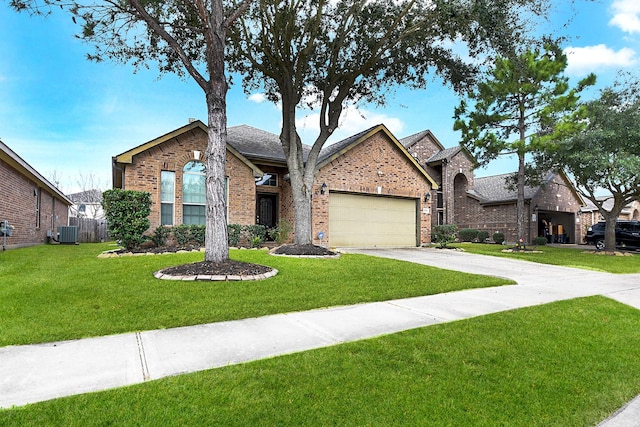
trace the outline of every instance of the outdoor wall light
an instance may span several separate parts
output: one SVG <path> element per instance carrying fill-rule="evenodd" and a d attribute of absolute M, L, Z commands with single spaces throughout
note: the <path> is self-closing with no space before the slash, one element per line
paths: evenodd
<path fill-rule="evenodd" d="M 323 196 L 326 192 L 327 188 L 327 184 L 325 183 L 324 182 L 321 186 L 320 194 L 321 193 Z"/>
<path fill-rule="evenodd" d="M 426 202 L 430 202 L 429 201 L 431 197 L 431 194 L 430 193 L 426 193 L 424 197 L 424 201 Z"/>

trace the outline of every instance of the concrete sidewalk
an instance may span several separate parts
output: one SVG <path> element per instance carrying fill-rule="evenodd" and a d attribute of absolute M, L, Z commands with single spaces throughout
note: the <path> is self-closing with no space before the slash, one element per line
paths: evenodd
<path fill-rule="evenodd" d="M 417 249 L 352 250 L 358 253 L 399 259 L 448 269 L 511 278 L 519 285 L 469 290 L 428 296 L 315 310 L 194 326 L 35 345 L 0 347 L 0 407 L 4 408 L 66 396 L 134 384 L 154 379 L 319 348 L 337 344 L 470 317 L 590 295 L 605 295 L 640 309 L 640 275 L 615 275 L 449 251 Z M 604 423 L 607 427 L 637 425 L 627 423 L 627 419 L 640 420 L 640 398 L 635 400 L 615 417 Z"/>

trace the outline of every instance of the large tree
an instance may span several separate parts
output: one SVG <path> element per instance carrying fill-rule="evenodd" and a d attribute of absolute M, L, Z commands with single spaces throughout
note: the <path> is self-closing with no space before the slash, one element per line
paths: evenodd
<path fill-rule="evenodd" d="M 466 100 L 462 101 L 455 111 L 454 129 L 462 132 L 462 144 L 477 157 L 479 165 L 485 165 L 503 155 L 518 155 L 518 168 L 512 183 L 517 192 L 516 213 L 516 238 L 524 242 L 526 237 L 525 220 L 524 191 L 528 176 L 532 178 L 541 170 L 533 161 L 537 152 L 544 152 L 544 146 L 552 136 L 561 132 L 567 132 L 573 121 L 566 121 L 564 126 L 555 126 L 561 117 L 573 117 L 580 112 L 578 94 L 584 87 L 595 83 L 595 76 L 591 75 L 580 82 L 576 88 L 570 89 L 567 77 L 563 75 L 568 60 L 556 43 L 546 43 L 545 47 L 529 50 L 513 58 L 498 57 L 486 79 L 478 83 L 477 88 L 471 92 L 469 97 L 475 101 L 474 109 L 470 110 Z"/>
<path fill-rule="evenodd" d="M 58 8 L 66 9 L 83 28 L 78 37 L 94 46 L 95 51 L 87 56 L 91 59 L 99 61 L 105 59 L 132 63 L 137 67 L 156 63 L 161 73 L 168 72 L 191 76 L 204 92 L 208 115 L 208 142 L 206 154 L 206 224 L 205 261 L 221 262 L 228 259 L 228 248 L 225 199 L 224 195 L 226 144 L 226 96 L 228 85 L 225 69 L 225 54 L 228 28 L 246 9 L 252 0 L 227 1 L 223 8 L 223 0 L 134 0 L 85 2 L 72 0 L 11 0 L 10 4 L 15 10 L 38 14 L 47 14 Z"/>
<path fill-rule="evenodd" d="M 422 89 L 434 72 L 456 89 L 463 89 L 470 83 L 478 69 L 478 61 L 497 50 L 506 55 L 522 43 L 528 16 L 545 13 L 549 0 L 393 0 L 257 0 L 234 25 L 229 54 L 231 66 L 244 74 L 245 89 L 263 89 L 271 101 L 280 102 L 282 109 L 282 128 L 280 136 L 290 175 L 295 210 L 295 244 L 312 243 L 311 222 L 311 198 L 318 156 L 322 147 L 337 128 L 345 106 L 362 101 L 383 104 L 390 88 L 399 85 Z M 300 108 L 310 105 L 319 110 L 319 131 L 306 158 L 296 124 Z"/>
<path fill-rule="evenodd" d="M 551 157 L 557 167 L 564 168 L 573 179 L 579 192 L 596 206 L 605 220 L 605 250 L 615 250 L 615 231 L 616 221 L 624 207 L 632 201 L 640 199 L 640 81 L 626 79 L 602 90 L 599 98 L 585 103 L 586 111 L 586 118 L 583 122 L 584 126 L 573 133 L 562 137 L 557 144 L 551 147 Z M 604 208 L 605 201 L 597 195 L 607 191 L 613 203 L 609 211 Z"/>

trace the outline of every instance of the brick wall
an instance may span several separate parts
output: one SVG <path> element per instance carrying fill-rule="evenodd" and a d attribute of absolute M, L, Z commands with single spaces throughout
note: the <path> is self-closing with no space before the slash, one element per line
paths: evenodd
<path fill-rule="evenodd" d="M 207 147 L 207 135 L 199 129 L 195 129 L 162 144 L 156 146 L 135 156 L 131 164 L 126 165 L 124 176 L 124 189 L 150 192 L 151 196 L 150 231 L 160 225 L 160 179 L 162 171 L 175 171 L 175 186 L 174 225 L 183 224 L 182 199 L 182 189 L 183 185 L 182 172 L 185 164 L 195 159 L 194 151 L 199 151 L 201 156 L 196 160 L 205 161 L 204 155 Z M 228 209 L 228 223 L 255 224 L 255 183 L 252 170 L 232 153 L 227 151 L 225 170 L 229 178 Z"/>
<path fill-rule="evenodd" d="M 329 238 L 329 192 L 334 191 L 376 195 L 377 194 L 415 199 L 419 200 L 422 206 L 424 195 L 431 191 L 431 185 L 427 180 L 414 166 L 406 156 L 384 133 L 379 132 L 354 147 L 325 166 L 318 172 L 312 192 L 312 211 L 313 219 L 312 230 L 314 244 L 322 244 L 317 238 L 318 231 L 325 231 L 324 244 Z M 421 207 L 420 212 L 420 242 L 425 244 L 430 242 L 431 230 L 431 213 L 424 213 Z M 323 183 L 327 184 L 328 190 L 324 195 L 320 194 L 320 188 Z"/>
<path fill-rule="evenodd" d="M 15 227 L 11 236 L 6 238 L 7 248 L 23 247 L 47 242 L 47 231 L 56 232 L 58 226 L 68 225 L 68 208 L 66 204 L 54 197 L 48 188 L 39 186 L 36 182 L 23 175 L 17 170 L 0 159 L 0 221 L 6 220 Z M 38 196 L 40 200 L 39 225 L 37 221 L 37 206 Z M 0 237 L 0 245 L 4 238 Z"/>
<path fill-rule="evenodd" d="M 528 244 L 536 237 L 542 235 L 541 231 L 542 227 L 541 222 L 544 218 L 552 221 L 555 225 L 562 224 L 564 230 L 567 234 L 571 243 L 581 242 L 584 233 L 582 224 L 579 216 L 580 202 L 561 175 L 556 175 L 552 181 L 543 186 L 530 202 L 526 200 L 525 207 L 526 240 Z M 481 205 L 479 201 L 469 196 L 457 200 L 456 225 L 460 228 L 471 228 L 488 231 L 491 237 L 494 232 L 504 232 L 507 241 L 513 243 L 517 240 L 516 229 L 516 202 L 499 204 Z M 537 204 L 538 212 L 534 211 Z M 532 219 L 536 212 L 535 221 Z"/>

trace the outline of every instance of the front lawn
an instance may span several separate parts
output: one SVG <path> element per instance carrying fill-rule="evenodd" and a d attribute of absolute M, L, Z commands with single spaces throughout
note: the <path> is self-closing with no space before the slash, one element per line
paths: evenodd
<path fill-rule="evenodd" d="M 143 330 L 158 329 L 260 316 L 325 307 L 433 294 L 471 288 L 503 285 L 510 282 L 501 279 L 454 272 L 405 262 L 353 254 L 344 255 L 338 259 L 306 259 L 269 256 L 265 251 L 247 250 L 231 250 L 232 259 L 271 266 L 279 270 L 278 276 L 262 281 L 230 282 L 186 282 L 159 280 L 153 277 L 153 272 L 169 266 L 203 260 L 203 254 L 197 253 L 111 258 L 97 258 L 98 253 L 114 247 L 107 244 L 82 244 L 78 245 L 44 245 L 0 252 L 0 346 L 46 342 Z"/>
<path fill-rule="evenodd" d="M 527 248 L 542 252 L 538 253 L 501 252 L 511 247 L 495 244 L 461 243 L 449 246 L 461 248 L 468 252 L 485 255 L 496 256 L 548 264 L 621 274 L 640 273 L 640 254 L 628 253 L 632 256 L 617 256 L 591 253 L 592 247 L 581 248 L 549 246 L 527 246 Z"/>
<path fill-rule="evenodd" d="M 14 426 L 35 425 L 105 426 L 109 425 L 168 426 L 204 425 L 239 426 L 339 425 L 344 426 L 581 426 L 595 425 L 640 392 L 640 359 L 636 356 L 640 343 L 640 311 L 602 297 L 590 297 L 500 313 L 408 331 L 402 333 L 229 367 L 168 378 L 144 384 L 97 393 L 76 396 L 0 411 L 0 425 Z"/>

